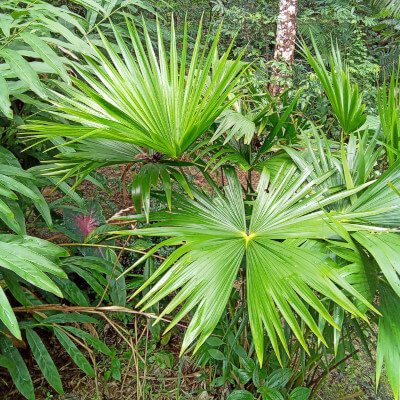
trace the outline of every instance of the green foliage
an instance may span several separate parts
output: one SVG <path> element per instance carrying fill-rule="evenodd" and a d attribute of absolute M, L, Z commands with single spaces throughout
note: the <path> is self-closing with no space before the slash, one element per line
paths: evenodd
<path fill-rule="evenodd" d="M 298 239 L 301 243 L 308 239 L 332 239 L 339 227 L 345 232 L 362 231 L 380 231 L 384 229 L 368 221 L 369 215 L 386 214 L 385 203 L 378 201 L 367 210 L 362 204 L 362 196 L 349 210 L 341 209 L 339 213 L 326 214 L 319 208 L 328 207 L 365 189 L 371 182 L 326 196 L 323 184 L 334 172 L 323 173 L 305 184 L 313 170 L 307 169 L 297 176 L 295 166 L 286 172 L 283 167 L 271 183 L 266 170 L 261 177 L 258 189 L 258 195 L 252 206 L 248 225 L 239 182 L 235 174 L 226 170 L 229 185 L 224 188 L 227 198 L 213 185 L 218 200 L 212 201 L 199 192 L 194 192 L 195 202 L 178 197 L 174 202 L 178 208 L 172 213 L 154 214 L 153 219 L 160 221 L 153 227 L 123 232 L 124 234 L 170 236 L 164 243 L 170 245 L 185 242 L 160 267 L 144 287 L 165 273 L 163 277 L 140 302 L 148 301 L 147 307 L 181 287 L 180 292 L 161 315 L 167 314 L 184 301 L 184 305 L 168 329 L 172 327 L 192 309 L 197 306 L 183 343 L 183 350 L 200 335 L 196 349 L 204 342 L 215 327 L 226 305 L 239 269 L 245 256 L 246 265 L 249 317 L 258 356 L 261 364 L 263 357 L 263 324 L 279 358 L 278 339 L 288 349 L 274 304 L 276 305 L 302 345 L 307 348 L 300 328 L 290 309 L 289 304 L 317 336 L 324 342 L 323 336 L 303 303 L 293 295 L 293 288 L 312 307 L 333 326 L 337 325 L 318 299 L 311 296 L 310 287 L 316 289 L 348 311 L 363 318 L 363 314 L 337 289 L 337 285 L 343 288 L 356 299 L 368 307 L 366 300 L 336 273 L 332 263 L 317 252 L 280 241 Z M 396 200 L 396 209 L 399 205 L 397 195 L 385 193 Z M 369 225 L 358 225 L 362 220 Z M 341 225 L 340 220 L 347 220 Z M 308 197 L 311 190 L 314 194 Z"/>
<path fill-rule="evenodd" d="M 337 118 L 344 133 L 348 134 L 353 132 L 360 128 L 366 121 L 366 115 L 364 114 L 365 104 L 362 103 L 362 97 L 359 93 L 357 83 L 351 83 L 350 75 L 347 68 L 343 66 L 339 50 L 336 45 L 336 49 L 332 44 L 332 50 L 330 60 L 330 74 L 325 66 L 321 55 L 314 41 L 313 43 L 316 55 L 314 58 L 305 43 L 303 43 L 302 51 L 304 52 L 304 56 L 315 72 L 326 94 L 333 109 L 335 117 Z"/>
<path fill-rule="evenodd" d="M 382 9 L 392 14 L 398 15 L 400 12 L 400 2 L 397 0 L 373 0 L 372 3 L 373 6 L 379 9 Z"/>
<path fill-rule="evenodd" d="M 198 137 L 204 133 L 221 113 L 233 101 L 225 102 L 237 83 L 242 67 L 240 57 L 233 61 L 227 61 L 229 51 L 225 52 L 220 59 L 217 52 L 219 34 L 211 41 L 206 37 L 205 49 L 210 45 L 209 51 L 201 50 L 202 25 L 200 24 L 192 57 L 187 60 L 187 34 L 185 30 L 182 49 L 178 57 L 174 23 L 171 28 L 171 46 L 167 56 L 160 26 L 158 23 L 157 56 L 145 24 L 143 26 L 146 44 L 144 48 L 136 27 L 128 19 L 126 23 L 131 36 L 131 45 L 136 56 L 133 57 L 117 29 L 113 27 L 121 58 L 102 34 L 103 45 L 107 51 L 108 59 L 93 43 L 91 53 L 95 54 L 94 58 L 87 54 L 85 58 L 87 62 L 86 67 L 75 64 L 75 68 L 86 82 L 74 80 L 76 88 L 71 87 L 64 90 L 64 94 L 58 93 L 58 103 L 59 115 L 69 120 L 79 122 L 83 125 L 66 125 L 61 133 L 59 124 L 28 125 L 26 128 L 36 133 L 30 133 L 30 137 L 49 139 L 59 137 L 66 137 L 75 141 L 90 138 L 116 140 L 156 150 L 173 158 L 179 157 Z"/>
<path fill-rule="evenodd" d="M 389 165 L 392 165 L 398 157 L 399 145 L 399 137 L 400 99 L 398 91 L 399 85 L 399 72 L 396 73 L 393 69 L 391 76 L 389 86 L 384 78 L 382 88 L 378 89 L 378 109 L 380 120 L 380 126 L 386 146 L 386 150 L 387 152 Z"/>
<path fill-rule="evenodd" d="M 36 185 L 36 177 L 31 172 L 23 170 L 15 156 L 8 150 L 1 146 L 0 147 L 0 221 L 9 228 L 21 235 L 26 234 L 26 230 L 23 205 L 28 201 L 34 204 L 49 227 L 53 227 L 49 208 L 43 196 Z"/>
<path fill-rule="evenodd" d="M 395 350 L 398 346 L 399 334 L 398 336 L 399 324 L 399 316 L 396 310 L 398 309 L 399 301 L 399 296 L 389 287 L 383 283 L 380 288 L 381 298 L 381 309 L 382 317 L 379 321 L 379 331 L 377 351 L 376 386 L 378 386 L 380 377 L 382 372 L 383 361 L 385 361 L 385 365 L 389 380 L 396 400 L 399 398 L 400 384 L 400 379 L 398 371 L 399 361 L 399 352 Z"/>
<path fill-rule="evenodd" d="M 195 362 L 207 371 L 207 390 L 216 390 L 228 382 L 234 390 L 228 399 L 306 400 L 316 393 L 328 371 L 340 367 L 355 350 L 356 338 L 371 356 L 372 323 L 378 325 L 377 383 L 384 365 L 396 399 L 399 395 L 398 352 L 396 308 L 400 294 L 399 234 L 400 174 L 398 155 L 398 84 L 395 72 L 375 96 L 380 67 L 392 70 L 398 45 L 396 1 L 375 1 L 372 9 L 359 0 L 300 1 L 299 28 L 305 57 L 294 59 L 295 86 L 274 100 L 265 90 L 273 52 L 277 5 L 269 1 L 155 2 L 140 0 L 107 2 L 75 0 L 62 6 L 57 2 L 7 0 L 0 12 L 0 109 L 1 141 L 0 156 L 0 366 L 8 371 L 17 389 L 28 399 L 35 399 L 33 380 L 13 336 L 25 342 L 44 377 L 56 392 L 63 395 L 62 380 L 46 336 L 54 335 L 62 351 L 87 376 L 96 377 L 98 354 L 106 357 L 105 379 L 123 380 L 124 362 L 94 331 L 103 312 L 114 311 L 121 324 L 128 322 L 127 296 L 161 319 L 172 313 L 166 336 L 160 337 L 161 325 L 148 324 L 152 342 L 135 332 L 139 354 L 136 368 L 148 365 L 161 370 L 179 368 L 178 381 L 182 372 L 168 346 L 175 346 L 175 325 L 188 323 L 181 352 L 193 349 Z M 79 191 L 84 178 L 103 190 L 108 186 L 97 170 L 123 164 L 122 182 L 115 180 L 127 203 L 129 190 L 133 206 L 124 211 L 115 205 L 104 211 L 98 201 L 82 198 Z M 28 137 L 39 147 L 28 152 L 44 163 L 27 170 L 19 164 L 24 144 L 14 135 L 27 120 Z M 41 190 L 47 185 L 56 187 L 58 197 L 48 205 Z M 43 227 L 53 228 L 61 234 L 44 241 Z M 125 224 L 121 229 L 107 223 L 105 215 L 117 213 L 111 224 Z M 59 246 L 51 243 L 54 237 L 67 241 Z M 125 211 L 134 209 L 134 215 L 120 217 Z M 316 56 L 308 49 L 312 42 Z"/>
<path fill-rule="evenodd" d="M 9 97 L 28 100 L 23 93 L 31 90 L 42 99 L 47 98 L 46 89 L 39 76 L 51 74 L 58 75 L 68 83 L 70 79 L 66 65 L 68 61 L 64 54 L 72 47 L 84 49 L 85 44 L 79 37 L 74 34 L 74 28 L 78 29 L 81 35 L 85 33 L 86 23 L 82 17 L 62 7 L 56 7 L 44 1 L 29 1 L 22 4 L 17 1 L 7 1 L 2 7 L 1 22 L 2 36 L 0 42 L 0 56 L 4 61 L 0 73 L 2 85 L 5 90 L 1 91 L 1 110 L 6 117 L 12 118 L 14 112 L 10 109 L 11 103 Z M 60 35 L 63 40 L 67 39 L 66 44 L 55 37 Z M 63 54 L 59 51 L 63 48 Z"/>

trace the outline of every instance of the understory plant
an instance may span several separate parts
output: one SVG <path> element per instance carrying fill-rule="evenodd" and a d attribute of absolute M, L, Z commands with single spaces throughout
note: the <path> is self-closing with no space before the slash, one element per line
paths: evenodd
<path fill-rule="evenodd" d="M 315 57 L 304 44 L 303 52 L 327 96 L 340 130 L 339 142 L 326 134 L 325 127 L 305 115 L 299 104 L 300 92 L 286 92 L 276 99 L 251 84 L 252 69 L 238 57 L 230 59 L 233 41 L 221 56 L 218 52 L 220 29 L 214 37 L 205 33 L 201 23 L 191 47 L 186 22 L 180 39 L 172 21 L 168 41 L 158 19 L 152 34 L 145 23 L 137 24 L 127 15 L 124 28 L 109 23 L 110 35 L 100 29 L 96 41 L 86 35 L 84 50 L 67 62 L 73 73 L 70 86 L 54 79 L 45 89 L 51 108 L 45 117 L 23 126 L 23 137 L 33 141 L 31 146 L 44 142 L 55 157 L 30 171 L 2 166 L 0 173 L 17 186 L 12 190 L 0 184 L 0 219 L 17 234 L 3 242 L 29 247 L 29 241 L 17 216 L 10 205 L 22 196 L 32 201 L 49 227 L 52 219 L 39 189 L 32 186 L 36 179 L 54 185 L 68 196 L 51 204 L 57 230 L 69 240 L 57 246 L 44 240 L 43 254 L 25 262 L 43 280 L 37 283 L 18 273 L 18 265 L 0 264 L 22 278 L 7 279 L 7 271 L 1 273 L 13 298 L 30 310 L 22 324 L 14 315 L 22 310 L 5 301 L 0 317 L 3 322 L 1 365 L 8 369 L 19 390 L 30 400 L 35 395 L 21 357 L 10 340 L 11 334 L 22 340 L 22 329 L 47 380 L 61 394 L 59 375 L 34 327 L 52 332 L 77 365 L 91 377 L 95 370 L 73 341 L 82 345 L 97 365 L 91 347 L 113 358 L 113 352 L 97 337 L 81 329 L 79 323 L 97 323 L 112 303 L 120 314 L 134 311 L 125 307 L 127 298 L 158 321 L 171 314 L 165 334 L 184 322 L 187 327 L 182 341 L 181 356 L 190 350 L 199 365 L 209 364 L 213 388 L 226 384 L 232 391 L 229 399 L 276 399 L 305 400 L 314 396 L 330 369 L 335 369 L 356 353 L 355 346 L 359 340 L 369 353 L 375 325 L 378 329 L 377 386 L 384 363 L 396 400 L 399 396 L 400 326 L 396 310 L 400 304 L 399 255 L 400 195 L 400 164 L 389 156 L 390 147 L 381 145 L 380 130 L 369 128 L 362 98 L 336 47 L 332 49 L 329 70 L 317 49 Z M 99 184 L 94 175 L 98 168 L 124 164 L 121 184 L 127 201 L 130 189 L 131 205 L 106 221 L 98 204 L 75 197 L 84 178 Z M 59 312 L 44 290 L 67 299 L 67 312 Z M 35 284 L 41 291 L 30 304 L 20 291 Z M 124 251 L 142 255 L 128 262 L 121 263 Z M 57 207 L 63 208 L 63 218 L 54 214 Z M 388 157 L 390 168 L 379 168 Z M 126 178 L 133 169 L 132 182 Z"/>

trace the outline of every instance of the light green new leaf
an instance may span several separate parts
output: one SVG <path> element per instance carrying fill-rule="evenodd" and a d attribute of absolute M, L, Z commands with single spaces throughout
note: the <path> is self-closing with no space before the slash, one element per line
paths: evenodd
<path fill-rule="evenodd" d="M 282 316 L 303 346 L 307 346 L 296 315 L 324 342 L 323 337 L 307 306 L 312 306 L 331 325 L 336 326 L 335 322 L 314 291 L 319 292 L 353 314 L 365 318 L 363 314 L 339 288 L 343 288 L 355 299 L 368 308 L 372 307 L 339 273 L 332 260 L 320 252 L 280 242 L 289 238 L 312 238 L 327 239 L 336 236 L 336 230 L 321 208 L 361 191 L 365 185 L 328 196 L 325 188 L 318 190 L 318 185 L 330 177 L 330 172 L 307 183 L 311 168 L 297 175 L 295 166 L 287 171 L 283 166 L 270 183 L 268 171 L 262 172 L 256 200 L 252 205 L 251 219 L 248 227 L 240 183 L 233 170 L 225 170 L 228 184 L 224 189 L 225 195 L 214 185 L 215 198 L 211 200 L 204 193 L 193 192 L 194 200 L 184 198 L 178 195 L 174 197 L 172 212 L 155 213 L 152 219 L 160 221 L 148 228 L 119 232 L 121 234 L 173 236 L 156 246 L 136 263 L 133 267 L 148 257 L 162 245 L 184 243 L 169 256 L 139 291 L 156 282 L 139 303 L 145 303 L 146 309 L 171 293 L 179 291 L 162 313 L 160 317 L 183 304 L 167 331 L 192 310 L 193 315 L 183 342 L 183 351 L 198 337 L 196 350 L 212 332 L 225 308 L 242 262 L 246 257 L 247 292 L 250 322 L 257 354 L 261 365 L 263 358 L 264 327 L 267 332 L 276 353 L 280 358 L 279 340 L 288 351 L 281 321 Z M 347 219 L 347 230 L 367 229 L 350 223 L 365 213 L 345 214 L 334 213 L 329 216 L 334 220 Z"/>

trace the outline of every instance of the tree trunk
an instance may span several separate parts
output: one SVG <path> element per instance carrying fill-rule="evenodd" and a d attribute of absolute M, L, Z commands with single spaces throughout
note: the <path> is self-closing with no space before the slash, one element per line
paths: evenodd
<path fill-rule="evenodd" d="M 292 69 L 292 65 L 294 58 L 295 43 L 296 37 L 296 29 L 298 5 L 298 0 L 280 0 L 276 36 L 276 43 L 274 55 L 275 64 L 272 69 L 270 91 L 273 96 L 276 96 L 282 92 L 285 88 L 284 81 L 291 77 Z M 279 67 L 278 63 L 283 63 L 282 68 Z"/>

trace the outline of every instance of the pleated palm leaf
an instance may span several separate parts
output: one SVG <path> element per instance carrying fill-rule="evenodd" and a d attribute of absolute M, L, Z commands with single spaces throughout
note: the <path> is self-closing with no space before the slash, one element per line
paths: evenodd
<path fill-rule="evenodd" d="M 384 212 L 364 216 L 359 223 L 368 225 L 373 224 L 388 228 L 383 232 L 375 234 L 365 231 L 355 232 L 351 234 L 338 230 L 340 239 L 331 240 L 326 248 L 332 255 L 346 260 L 347 264 L 341 270 L 341 275 L 367 299 L 372 300 L 379 292 L 380 308 L 377 351 L 376 380 L 378 384 L 384 361 L 388 378 L 394 393 L 395 399 L 399 399 L 400 387 L 399 363 L 400 355 L 400 343 L 397 337 L 400 330 L 400 320 L 396 311 L 400 304 L 400 265 L 398 261 L 398 254 L 400 250 L 400 237 L 398 230 L 400 223 L 399 203 L 400 175 L 400 163 L 398 160 L 367 189 L 331 205 L 336 212 L 359 212 L 387 207 Z M 367 131 L 358 139 L 351 134 L 348 144 L 336 145 L 336 150 L 331 150 L 331 145 L 324 135 L 320 137 L 315 129 L 314 141 L 303 135 L 306 150 L 301 154 L 289 148 L 285 148 L 299 169 L 312 168 L 321 174 L 333 169 L 337 170 L 325 183 L 327 187 L 345 187 L 350 188 L 368 181 L 372 175 L 374 165 L 384 152 L 383 147 L 377 147 L 379 130 L 370 138 Z M 317 173 L 313 172 L 308 179 L 314 179 Z"/>
<path fill-rule="evenodd" d="M 367 116 L 364 111 L 365 105 L 362 99 L 362 95 L 359 91 L 358 84 L 352 82 L 349 68 L 343 63 L 338 45 L 334 46 L 332 43 L 331 49 L 331 53 L 329 61 L 330 71 L 327 70 L 324 59 L 319 51 L 314 39 L 312 39 L 315 55 L 314 57 L 304 41 L 301 48 L 304 57 L 313 69 L 318 78 L 334 112 L 335 117 L 337 118 L 344 133 L 349 134 L 357 130 L 365 123 Z"/>
<path fill-rule="evenodd" d="M 371 2 L 373 7 L 377 10 L 374 11 L 379 11 L 384 15 L 386 14 L 394 16 L 399 16 L 400 14 L 400 1 L 398 0 L 372 0 Z"/>
<path fill-rule="evenodd" d="M 153 46 L 144 21 L 143 26 L 144 45 L 136 27 L 127 18 L 126 22 L 131 40 L 130 44 L 124 41 L 116 27 L 112 26 L 117 44 L 112 43 L 100 33 L 105 54 L 94 44 L 90 43 L 96 56 L 84 55 L 85 64 L 73 63 L 74 68 L 81 79 L 73 79 L 73 86 L 60 85 L 59 90 L 51 91 L 56 109 L 55 114 L 72 122 L 71 126 L 52 122 L 27 125 L 30 137 L 44 140 L 60 137 L 64 137 L 78 142 L 87 138 L 113 140 L 153 149 L 176 159 L 200 136 L 211 126 L 218 116 L 237 99 L 234 95 L 229 101 L 227 96 L 235 90 L 243 68 L 240 56 L 232 61 L 228 59 L 231 47 L 219 58 L 217 51 L 220 30 L 211 41 L 209 34 L 202 44 L 202 24 L 200 23 L 195 43 L 190 58 L 189 54 L 187 27 L 185 23 L 183 42 L 178 44 L 172 19 L 169 53 L 166 49 L 159 24 L 157 24 L 157 47 Z"/>
<path fill-rule="evenodd" d="M 313 172 L 310 174 L 309 181 L 330 171 L 336 170 L 322 185 L 331 190 L 350 189 L 368 182 L 373 183 L 368 188 L 353 195 L 336 202 L 329 206 L 330 210 L 341 213 L 364 212 L 371 210 L 382 210 L 378 213 L 372 213 L 363 217 L 360 222 L 365 224 L 386 227 L 386 231 L 378 235 L 366 235 L 359 233 L 352 234 L 354 238 L 374 256 L 382 272 L 395 292 L 400 296 L 400 280 L 398 276 L 400 270 L 395 257 L 391 246 L 396 249 L 400 246 L 400 237 L 396 232 L 400 224 L 400 214 L 398 208 L 400 201 L 399 191 L 400 187 L 400 162 L 397 162 L 375 181 L 371 179 L 373 168 L 376 162 L 383 153 L 383 147 L 377 147 L 379 130 L 369 139 L 367 131 L 360 140 L 351 134 L 347 145 L 338 145 L 335 152 L 331 149 L 331 145 L 325 136 L 320 137 L 315 129 L 314 134 L 314 141 L 303 135 L 306 151 L 301 154 L 289 148 L 285 148 L 300 170 L 312 168 Z"/>
<path fill-rule="evenodd" d="M 264 327 L 279 358 L 279 340 L 288 351 L 281 321 L 283 317 L 302 345 L 308 348 L 298 318 L 325 344 L 324 338 L 310 312 L 310 308 L 315 310 L 334 327 L 339 328 L 321 300 L 321 296 L 332 301 L 354 315 L 365 318 L 365 310 L 373 307 L 341 274 L 340 269 L 326 253 L 298 245 L 309 239 L 328 240 L 340 238 L 338 226 L 347 233 L 367 237 L 373 232 L 384 232 L 386 228 L 368 221 L 369 217 L 384 213 L 399 207 L 400 200 L 387 207 L 382 200 L 374 202 L 371 207 L 363 206 L 362 198 L 374 181 L 329 195 L 329 189 L 322 184 L 336 172 L 331 171 L 309 180 L 313 168 L 309 167 L 298 173 L 295 165 L 288 170 L 284 164 L 271 182 L 267 170 L 263 171 L 258 188 L 258 195 L 247 213 L 239 181 L 234 171 L 227 170 L 228 185 L 224 188 L 225 196 L 214 184 L 215 198 L 211 199 L 202 193 L 194 192 L 194 200 L 176 196 L 174 203 L 176 208 L 171 212 L 154 213 L 152 217 L 157 223 L 147 228 L 125 231 L 119 234 L 161 236 L 171 237 L 155 247 L 132 267 L 137 265 L 164 245 L 181 245 L 167 259 L 139 291 L 156 282 L 139 303 L 145 303 L 144 308 L 150 307 L 169 294 L 178 292 L 160 317 L 182 305 L 167 330 L 171 328 L 190 312 L 194 311 L 183 344 L 183 351 L 196 339 L 198 348 L 212 332 L 225 309 L 240 268 L 245 268 L 249 317 L 256 351 L 261 365 L 263 357 Z M 325 211 L 330 205 L 361 192 L 365 192 L 348 212 Z"/>

